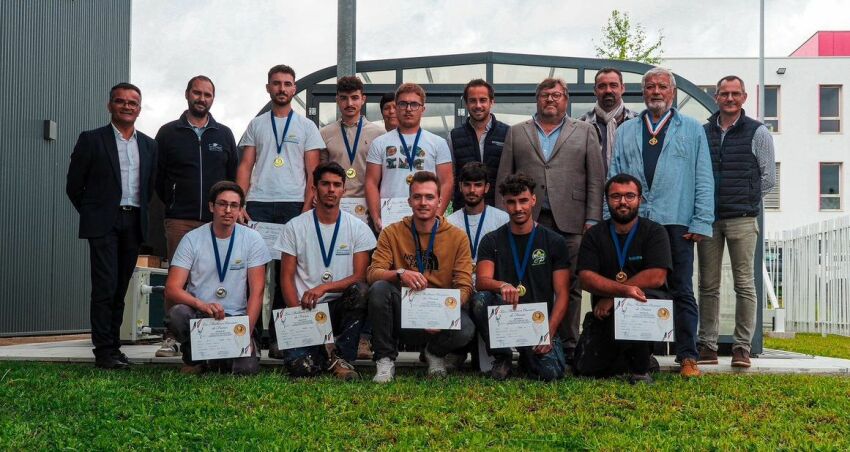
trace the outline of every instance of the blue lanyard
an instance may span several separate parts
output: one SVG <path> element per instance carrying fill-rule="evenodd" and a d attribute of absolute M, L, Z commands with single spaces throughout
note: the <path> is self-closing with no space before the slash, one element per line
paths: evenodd
<path fill-rule="evenodd" d="M 415 244 L 417 267 L 420 273 L 424 274 L 425 268 L 422 255 L 421 246 L 417 230 L 416 229 L 415 222 L 411 221 L 413 239 Z M 433 252 L 436 234 L 439 226 L 439 219 L 437 219 L 433 225 L 426 254 L 429 256 L 433 254 Z"/>
<path fill-rule="evenodd" d="M 343 125 L 341 123 L 340 127 L 342 134 L 342 136 L 351 165 L 353 165 L 356 157 L 357 148 L 359 144 L 359 141 L 361 134 L 363 122 L 363 116 L 361 116 L 358 122 L 357 130 L 356 135 L 354 141 L 354 145 L 353 150 L 348 140 L 346 132 Z"/>
<path fill-rule="evenodd" d="M 615 248 L 617 254 L 618 262 L 621 272 L 624 266 L 629 248 L 639 227 L 639 220 L 636 220 L 634 225 L 627 235 L 624 245 L 621 248 L 619 240 L 613 221 L 609 221 L 609 229 Z"/>
<path fill-rule="evenodd" d="M 330 267 L 333 255 L 333 252 L 338 235 L 342 215 L 340 211 L 335 226 L 330 245 L 330 249 L 326 252 L 317 214 L 314 208 L 313 213 L 314 224 L 320 247 L 324 264 L 326 268 Z"/>
<path fill-rule="evenodd" d="M 537 230 L 537 225 L 535 225 L 531 233 L 525 249 L 522 264 L 519 262 L 517 247 L 514 235 L 509 229 L 508 231 L 508 237 L 514 263 L 519 283 L 522 283 L 526 271 Z"/>
<path fill-rule="evenodd" d="M 416 134 L 412 149 L 408 147 L 404 138 L 402 134 L 399 129 L 396 129 L 402 145 L 402 149 L 407 159 L 408 165 L 411 172 L 414 170 L 415 156 L 416 151 L 422 132 L 422 128 L 420 127 Z"/>
<path fill-rule="evenodd" d="M 472 258 L 474 262 L 476 260 L 477 252 L 478 245 L 487 210 L 485 205 L 485 207 L 481 214 L 474 239 L 472 237 L 469 225 L 468 217 L 465 210 L 463 212 L 464 220 L 467 234 L 471 242 L 470 246 L 471 248 Z"/>
<path fill-rule="evenodd" d="M 210 224 L 210 231 L 213 247 L 219 279 L 219 281 L 223 283 L 227 272 L 236 233 L 236 227 L 234 227 L 229 243 L 228 248 L 223 267 L 222 267 L 216 238 L 214 233 L 212 224 Z"/>
<path fill-rule="evenodd" d="M 288 113 L 283 135 L 279 142 L 277 132 L 276 123 L 273 111 L 270 111 L 271 123 L 274 136 L 277 148 L 277 152 L 278 156 L 281 153 L 288 131 L 294 111 L 290 110 L 289 115 Z"/>

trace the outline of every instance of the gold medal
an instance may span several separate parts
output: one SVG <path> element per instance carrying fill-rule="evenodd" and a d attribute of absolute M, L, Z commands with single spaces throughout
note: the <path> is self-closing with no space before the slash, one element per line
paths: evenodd
<path fill-rule="evenodd" d="M 407 184 L 410 185 L 412 184 L 413 180 L 413 174 L 409 174 L 406 179 Z"/>
<path fill-rule="evenodd" d="M 273 164 L 276 167 L 281 167 L 284 165 L 284 161 L 282 157 L 279 156 L 275 158 Z"/>
<path fill-rule="evenodd" d="M 628 278 L 627 274 L 625 272 L 621 271 L 616 274 L 616 281 L 620 283 L 621 283 L 625 282 Z"/>
<path fill-rule="evenodd" d="M 352 179 L 354 179 L 355 178 L 357 174 L 355 169 L 354 168 L 350 168 L 346 170 L 346 174 L 347 178 Z"/>
<path fill-rule="evenodd" d="M 525 296 L 525 295 L 527 291 L 525 287 L 522 283 L 521 283 L 516 286 L 518 294 L 521 297 Z"/>
<path fill-rule="evenodd" d="M 648 141 L 648 143 L 652 146 L 656 145 L 658 142 L 657 138 L 654 136 L 652 136 Z"/>

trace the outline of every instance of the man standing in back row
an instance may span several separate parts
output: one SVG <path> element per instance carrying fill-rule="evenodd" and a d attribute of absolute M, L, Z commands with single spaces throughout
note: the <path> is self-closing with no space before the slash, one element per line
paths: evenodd
<path fill-rule="evenodd" d="M 719 292 L 721 279 L 724 245 L 729 248 L 736 300 L 734 340 L 731 363 L 733 367 L 750 368 L 750 352 L 752 336 L 755 330 L 757 302 L 754 275 L 754 255 L 759 235 L 758 222 L 762 200 L 775 184 L 775 165 L 773 141 L 769 131 L 764 125 L 746 116 L 742 107 L 747 98 L 744 83 L 738 76 L 730 75 L 718 81 L 715 97 L 719 109 L 704 126 L 710 148 L 715 184 L 715 219 L 712 236 L 698 243 L 700 310 L 699 345 L 699 364 L 717 364 L 717 345 L 719 322 Z"/>
<path fill-rule="evenodd" d="M 568 104 L 567 83 L 561 79 L 549 78 L 542 81 L 536 88 L 537 112 L 531 119 L 511 127 L 506 138 L 499 169 L 499 182 L 503 181 L 507 175 L 522 172 L 538 183 L 534 193 L 537 200 L 532 217 L 541 224 L 559 233 L 566 239 L 571 269 L 574 269 L 583 232 L 602 219 L 602 190 L 605 178 L 599 142 L 595 129 L 590 124 L 572 119 L 566 115 Z M 567 362 L 571 363 L 578 337 L 581 305 L 581 288 L 574 278 L 571 285 L 568 312 L 558 331 L 562 339 Z M 505 207 L 502 196 L 496 195 L 496 206 Z"/>
<path fill-rule="evenodd" d="M 317 127 L 313 122 L 293 110 L 291 103 L 296 91 L 295 72 L 290 66 L 278 65 L 269 69 L 266 89 L 270 96 L 272 104 L 271 110 L 256 117 L 251 121 L 239 144 L 242 149 L 242 156 L 237 172 L 237 182 L 246 193 L 247 204 L 242 213 L 242 220 L 283 224 L 312 207 L 313 193 L 312 173 L 319 161 L 319 150 L 325 147 Z M 269 356 L 279 359 L 283 357 L 277 347 L 276 335 L 270 318 L 269 327 L 270 342 Z M 272 309 L 284 308 L 284 303 L 280 291 L 276 290 L 273 297 Z M 274 278 L 276 287 L 280 287 L 280 261 L 275 264 Z"/>
<path fill-rule="evenodd" d="M 684 377 L 695 377 L 701 375 L 697 363 L 698 356 L 696 338 L 699 315 L 692 284 L 694 252 L 694 243 L 712 235 L 714 203 L 713 195 L 714 189 L 709 149 L 702 126 L 695 120 L 678 112 L 672 105 L 676 90 L 675 76 L 667 69 L 657 67 L 647 71 L 642 80 L 644 101 L 647 107 L 639 117 L 625 122 L 617 130 L 613 157 L 609 171 L 611 177 L 621 173 L 627 173 L 637 178 L 644 189 L 640 215 L 663 225 L 668 234 L 672 255 L 672 270 L 668 275 L 668 284 L 673 297 L 676 347 L 676 356 L 681 365 L 680 373 Z"/>
<path fill-rule="evenodd" d="M 612 151 L 614 147 L 614 139 L 617 127 L 627 120 L 637 117 L 638 113 L 626 108 L 622 99 L 625 89 L 621 71 L 614 68 L 602 68 L 595 74 L 594 91 L 597 101 L 593 109 L 581 116 L 578 120 L 588 122 L 594 126 L 601 144 L 604 169 L 606 175 L 612 156 Z"/>

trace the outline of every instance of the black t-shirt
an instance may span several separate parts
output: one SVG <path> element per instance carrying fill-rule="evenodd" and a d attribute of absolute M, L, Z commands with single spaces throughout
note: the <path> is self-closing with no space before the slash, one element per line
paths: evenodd
<path fill-rule="evenodd" d="M 537 225 L 537 229 L 523 281 L 526 291 L 526 295 L 520 298 L 520 303 L 547 302 L 550 313 L 554 300 L 554 292 L 552 282 L 552 275 L 555 270 L 569 269 L 570 263 L 566 240 L 558 233 L 541 225 Z M 509 240 L 510 228 L 510 222 L 485 235 L 481 240 L 478 252 L 478 261 L 486 260 L 494 262 L 494 279 L 507 282 L 515 286 L 519 284 Z M 518 254 L 518 260 L 521 265 L 530 234 L 514 236 Z"/>
<path fill-rule="evenodd" d="M 623 270 L 630 278 L 644 269 L 654 268 L 662 268 L 672 271 L 672 259 L 668 236 L 665 228 L 659 224 L 641 216 L 637 224 L 638 229 L 626 254 L 626 260 Z M 577 262 L 577 274 L 584 270 L 590 270 L 606 278 L 615 279 L 616 275 L 620 270 L 616 250 L 608 227 L 612 220 L 608 219 L 593 226 L 584 234 L 581 245 Z M 617 234 L 622 248 L 628 234 Z M 598 298 L 594 295 L 593 305 Z"/>

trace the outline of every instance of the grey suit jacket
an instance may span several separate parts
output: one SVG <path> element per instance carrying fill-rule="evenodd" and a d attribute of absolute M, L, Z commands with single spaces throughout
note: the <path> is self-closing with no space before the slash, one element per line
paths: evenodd
<path fill-rule="evenodd" d="M 507 134 L 501 158 L 497 180 L 501 182 L 509 174 L 521 172 L 533 178 L 537 185 L 535 192 L 537 202 L 533 214 L 536 219 L 541 211 L 547 192 L 556 226 L 565 233 L 580 234 L 587 220 L 601 221 L 602 215 L 603 189 L 605 181 L 604 167 L 601 155 L 601 146 L 596 132 L 591 124 L 567 117 L 548 162 L 543 156 L 536 126 L 533 119 L 512 126 Z M 496 206 L 504 207 L 503 198 L 496 192 Z"/>

